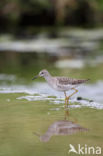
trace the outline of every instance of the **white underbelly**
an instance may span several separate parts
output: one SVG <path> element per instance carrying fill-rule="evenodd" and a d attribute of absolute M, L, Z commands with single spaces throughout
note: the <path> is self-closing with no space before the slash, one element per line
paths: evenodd
<path fill-rule="evenodd" d="M 74 85 L 60 85 L 58 86 L 49 84 L 49 86 L 53 88 L 54 90 L 61 91 L 62 92 L 71 90 L 72 88 L 76 88 L 78 86 Z"/>

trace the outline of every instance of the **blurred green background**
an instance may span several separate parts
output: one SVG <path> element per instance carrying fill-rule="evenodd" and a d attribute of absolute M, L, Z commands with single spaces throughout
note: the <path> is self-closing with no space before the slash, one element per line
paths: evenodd
<path fill-rule="evenodd" d="M 69 144 L 73 144 L 76 148 L 78 144 L 92 146 L 98 146 L 103 147 L 103 1 L 101 0 L 2 0 L 0 3 L 0 156 L 44 156 L 68 156 Z M 60 120 L 64 120 L 64 110 L 63 106 L 64 102 L 64 95 L 50 90 L 45 84 L 43 79 L 38 79 L 32 83 L 32 79 L 40 70 L 45 68 L 48 69 L 51 74 L 54 75 L 65 76 L 82 79 L 88 78 L 90 79 L 89 84 L 86 84 L 86 88 L 80 90 L 80 94 L 75 95 L 75 102 L 71 98 L 70 105 L 70 120 L 76 117 L 78 124 L 90 130 L 85 133 L 79 133 L 69 136 L 53 136 L 47 143 L 41 142 L 39 138 L 33 134 L 36 132 L 42 135 L 47 131 L 48 127 L 56 121 Z M 79 102 L 77 101 L 77 96 L 81 96 L 86 100 Z M 77 154 L 72 153 L 69 155 L 73 156 Z M 88 102 L 92 99 L 92 103 Z"/>
<path fill-rule="evenodd" d="M 66 63 L 64 60 L 71 60 L 70 68 L 72 65 L 72 59 L 79 59 L 80 66 L 84 67 L 85 62 L 87 67 L 94 67 L 99 66 L 97 70 L 101 69 L 102 57 L 101 59 L 103 47 L 102 45 L 103 41 L 103 28 L 102 30 L 103 22 L 103 4 L 102 0 L 83 0 L 85 1 L 80 0 L 76 1 L 76 0 L 41 0 L 27 0 L 26 2 L 23 0 L 5 0 L 0 2 L 0 66 L 0 73 L 12 73 L 21 75 L 26 74 L 25 78 L 29 76 L 31 77 L 33 73 L 39 72 L 40 69 L 45 68 L 49 68 L 55 72 L 54 68 L 58 68 L 56 71 L 60 74 L 62 70 L 59 67 L 64 67 L 63 72 L 69 67 L 69 63 L 66 67 Z M 97 78 L 103 78 L 101 71 L 97 74 L 93 73 L 97 76 L 95 77 L 91 75 L 93 82 Z M 63 63 L 62 61 L 58 63 L 59 60 L 63 60 Z M 74 65 L 73 70 L 76 65 Z"/>

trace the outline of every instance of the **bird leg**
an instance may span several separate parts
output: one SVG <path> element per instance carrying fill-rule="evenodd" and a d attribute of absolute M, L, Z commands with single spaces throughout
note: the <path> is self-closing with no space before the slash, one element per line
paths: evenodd
<path fill-rule="evenodd" d="M 67 101 L 67 107 L 68 107 L 70 96 L 66 97 Z"/>
<path fill-rule="evenodd" d="M 78 90 L 74 88 L 71 88 L 76 91 L 74 92 L 70 95 L 71 96 L 66 97 L 67 101 L 67 108 L 68 106 L 68 105 L 70 97 L 71 97 L 78 92 Z"/>
<path fill-rule="evenodd" d="M 67 105 L 67 99 L 66 92 L 64 90 L 65 100 L 65 104 L 64 106 L 66 109 Z"/>
<path fill-rule="evenodd" d="M 78 90 L 74 88 L 71 88 L 76 91 L 74 92 L 69 96 L 66 96 L 66 93 L 64 91 L 65 96 L 65 100 L 66 104 L 65 105 L 65 109 L 67 107 L 68 108 L 69 101 L 70 97 L 71 97 L 78 92 Z M 69 115 L 69 111 L 67 110 L 65 110 L 65 121 Z M 73 120 L 76 122 L 78 120 Z"/>
<path fill-rule="evenodd" d="M 78 90 L 74 88 L 71 88 L 76 91 L 72 93 L 69 97 L 71 97 L 78 92 Z"/>
<path fill-rule="evenodd" d="M 64 92 L 65 98 L 65 106 L 64 104 L 65 110 L 65 121 L 67 118 L 68 115 L 69 117 L 69 111 L 65 108 L 68 108 L 67 105 L 68 100 L 67 102 L 68 97 L 66 96 L 66 92 Z"/>
<path fill-rule="evenodd" d="M 78 92 L 78 90 L 74 88 L 71 88 L 76 91 L 74 92 L 69 96 L 67 96 L 65 91 L 64 90 L 65 99 L 65 103 L 64 107 L 67 108 L 68 108 L 69 101 L 70 97 L 71 97 Z M 69 117 L 69 111 L 67 110 L 65 110 L 65 120 L 68 115 Z"/>

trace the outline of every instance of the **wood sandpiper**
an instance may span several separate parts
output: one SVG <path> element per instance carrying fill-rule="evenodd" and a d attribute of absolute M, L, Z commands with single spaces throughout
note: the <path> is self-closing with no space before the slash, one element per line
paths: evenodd
<path fill-rule="evenodd" d="M 79 80 L 81 79 L 76 79 L 65 77 L 60 77 L 56 76 L 56 77 L 51 76 L 51 74 L 45 69 L 43 70 L 41 70 L 38 75 L 33 78 L 32 80 L 33 80 L 39 77 L 44 77 L 47 82 L 49 85 L 50 86 L 54 89 L 58 91 L 64 92 L 65 98 L 65 108 L 68 108 L 69 99 L 75 94 L 79 91 L 76 89 L 79 85 L 88 81 L 90 79 L 85 79 Z M 67 93 L 65 92 L 70 90 L 74 90 L 74 91 L 71 95 L 67 96 L 66 94 Z"/>

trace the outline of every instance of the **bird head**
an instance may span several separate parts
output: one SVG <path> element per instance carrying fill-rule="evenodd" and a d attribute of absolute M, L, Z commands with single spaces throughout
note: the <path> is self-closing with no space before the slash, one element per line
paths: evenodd
<path fill-rule="evenodd" d="M 40 71 L 39 74 L 32 79 L 33 80 L 39 77 L 45 77 L 49 75 L 48 71 L 45 69 L 44 69 Z"/>

